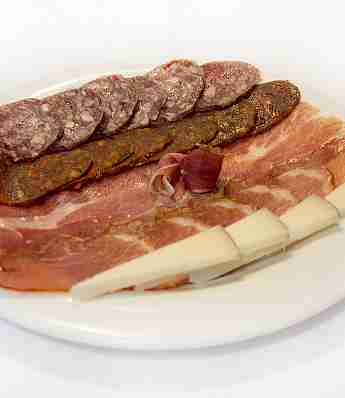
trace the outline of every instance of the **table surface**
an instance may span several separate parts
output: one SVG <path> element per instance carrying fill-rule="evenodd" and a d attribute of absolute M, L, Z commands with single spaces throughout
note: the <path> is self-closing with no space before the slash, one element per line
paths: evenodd
<path fill-rule="evenodd" d="M 248 59 L 248 54 L 239 43 L 251 45 L 254 58 L 258 55 L 269 64 L 273 52 L 263 54 L 258 43 L 266 40 L 274 51 L 277 63 L 294 57 L 293 45 L 304 46 L 307 60 L 308 54 L 312 54 L 323 62 L 331 62 L 343 48 L 341 28 L 343 24 L 344 7 L 340 1 L 314 2 L 291 0 L 287 3 L 272 1 L 261 2 L 236 0 L 211 2 L 199 0 L 186 2 L 152 1 L 115 2 L 111 1 L 75 1 L 12 0 L 2 8 L 0 15 L 0 46 L 2 53 L 0 68 L 2 75 L 1 100 L 14 98 L 18 92 L 28 95 L 40 87 L 40 78 L 53 84 L 63 80 L 66 75 L 72 78 L 79 76 L 81 62 L 85 73 L 104 68 L 114 59 L 124 68 L 143 58 L 153 63 L 172 57 L 199 57 L 204 51 L 211 58 L 221 58 L 226 46 L 231 56 Z M 230 391 L 237 397 L 255 396 L 276 397 L 343 397 L 345 393 L 344 367 L 345 363 L 345 300 L 313 319 L 273 335 L 229 346 L 191 351 L 145 353 L 98 349 L 70 344 L 29 333 L 0 320 L 0 365 L 1 375 L 0 392 L 11 398 L 29 396 L 59 398 L 66 392 L 85 397 L 119 397 L 172 396 L 229 396 Z M 81 58 L 80 52 L 90 55 Z"/>

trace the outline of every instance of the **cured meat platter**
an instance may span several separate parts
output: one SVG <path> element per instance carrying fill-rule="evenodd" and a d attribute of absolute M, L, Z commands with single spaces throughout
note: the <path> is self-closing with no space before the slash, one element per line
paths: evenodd
<path fill-rule="evenodd" d="M 331 273 L 327 274 L 338 287 L 322 296 L 322 304 L 317 300 L 307 301 L 304 294 L 308 282 L 314 297 L 321 288 L 325 270 L 321 266 L 322 259 L 328 261 L 324 247 L 337 247 L 342 238 L 341 220 L 337 227 L 333 227 L 282 252 L 244 267 L 223 277 L 210 280 L 204 285 L 185 284 L 183 274 L 180 284 L 178 278 L 173 290 L 152 290 L 156 284 L 140 285 L 138 289 L 124 291 L 86 303 L 71 300 L 69 294 L 19 292 L 3 290 L 2 297 L 12 303 L 1 313 L 7 318 L 26 327 L 57 337 L 104 346 L 140 348 L 178 348 L 218 344 L 264 334 L 296 322 L 319 311 L 342 298 L 343 288 L 339 280 L 341 273 L 341 255 L 335 259 Z M 182 216 L 173 212 L 163 215 L 159 229 L 151 228 L 144 232 L 151 237 L 151 244 L 160 244 L 157 237 L 166 235 L 167 243 L 172 242 L 169 234 L 182 239 L 201 231 L 207 226 L 224 225 L 224 217 L 229 217 L 226 225 L 235 223 L 263 207 L 280 216 L 314 194 L 325 197 L 342 185 L 341 174 L 336 184 L 327 167 L 338 172 L 340 159 L 330 154 L 336 153 L 333 144 L 323 153 L 330 165 L 314 160 L 304 164 L 306 154 L 324 146 L 324 142 L 342 129 L 341 119 L 320 116 L 315 106 L 302 101 L 285 121 L 280 122 L 271 132 L 270 138 L 263 134 L 249 138 L 226 149 L 227 153 L 221 171 L 234 181 L 228 191 L 231 201 L 224 196 L 210 195 L 196 212 L 194 208 L 185 210 Z M 58 204 L 47 203 L 46 213 L 32 213 L 30 220 L 32 230 L 46 231 L 45 239 L 53 245 L 41 249 L 52 256 L 46 260 L 51 264 L 74 249 L 72 228 L 62 232 L 69 237 L 62 246 L 60 240 L 55 246 L 50 236 L 52 224 L 59 225 L 62 219 L 72 217 L 67 225 L 79 228 L 80 215 L 85 207 L 79 196 L 80 192 L 73 193 L 61 193 Z M 123 202 L 120 197 L 116 203 L 116 195 L 122 192 L 112 193 L 107 179 L 101 179 L 96 188 L 88 187 L 87 196 L 89 209 L 97 214 L 97 196 L 102 192 L 113 195 L 101 212 L 114 213 L 115 206 Z M 25 207 L 13 207 L 11 212 L 23 212 L 22 219 L 16 216 L 4 218 L 9 233 L 24 229 L 26 221 Z M 138 247 L 128 229 L 121 227 L 111 234 L 119 236 L 127 253 L 129 248 Z M 135 183 L 152 178 L 153 171 L 149 165 L 142 167 L 135 177 Z M 316 256 L 310 250 L 317 251 L 319 258 L 310 278 L 311 267 L 301 268 L 297 266 Z M 120 187 L 128 186 L 128 179 L 122 171 L 117 178 Z M 136 202 L 142 204 L 136 210 L 145 210 L 145 196 L 138 196 Z M 301 133 L 306 127 L 313 132 L 314 142 Z M 283 315 L 272 320 L 272 312 L 278 305 Z M 182 318 L 187 330 L 179 331 L 175 321 Z M 272 167 L 277 172 L 268 179 L 261 178 Z M 290 279 L 294 280 L 294 299 L 288 289 Z M 305 298 L 306 305 L 298 310 L 298 298 Z M 282 154 L 282 149 L 288 146 L 289 142 L 298 142 L 299 146 L 293 145 Z M 157 279 L 163 287 L 169 287 L 169 281 Z M 128 203 L 122 203 L 121 211 L 129 212 Z M 274 301 L 270 300 L 267 291 L 268 285 L 271 296 L 274 290 Z M 112 257 L 111 246 L 103 246 L 103 241 L 101 249 L 106 248 Z M 294 131 L 289 132 L 292 117 L 294 121 Z M 58 282 L 57 289 L 46 290 L 67 290 Z M 317 132 L 321 125 L 324 129 L 318 137 Z M 196 331 L 207 330 L 203 337 Z M 250 305 L 249 313 L 240 313 Z M 288 167 L 292 158 L 295 163 L 294 167 Z M 260 156 L 260 152 L 265 147 L 265 156 Z M 58 151 L 47 156 L 60 156 Z M 16 242 L 16 236 L 6 240 Z M 117 322 L 122 324 L 120 331 L 116 326 Z M 145 344 L 141 338 L 142 334 L 146 335 Z M 200 308 L 208 314 L 205 318 Z M 171 113 L 167 112 L 165 117 L 171 117 Z M 35 209 L 35 204 L 30 204 L 31 209 Z M 223 333 L 216 331 L 223 327 Z M 32 97 L 41 97 L 39 93 Z M 143 194 L 137 191 L 133 195 Z M 88 261 L 87 255 L 82 261 Z"/>

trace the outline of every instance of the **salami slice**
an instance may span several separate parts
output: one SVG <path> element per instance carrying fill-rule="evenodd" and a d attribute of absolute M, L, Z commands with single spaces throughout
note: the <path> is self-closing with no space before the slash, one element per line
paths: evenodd
<path fill-rule="evenodd" d="M 145 127 L 149 125 L 151 121 L 157 120 L 161 109 L 165 103 L 168 95 L 166 91 L 159 82 L 144 76 L 136 76 L 129 79 L 133 84 L 138 95 L 138 102 L 136 110 L 133 117 L 128 125 L 128 129 L 132 129 L 141 127 Z"/>
<path fill-rule="evenodd" d="M 103 113 L 101 102 L 99 98 L 93 91 L 86 89 L 74 89 L 42 99 L 41 109 L 43 113 L 48 113 L 53 114 L 60 122 L 63 127 L 63 136 L 49 149 L 54 150 L 70 150 L 87 140 L 91 136 L 102 119 Z"/>
<path fill-rule="evenodd" d="M 57 119 L 51 113 L 43 113 L 40 106 L 41 102 L 37 99 L 26 99 L 0 107 L 0 154 L 15 161 L 31 159 L 35 158 L 45 152 L 49 146 L 53 144 L 62 134 L 62 127 Z"/>
<path fill-rule="evenodd" d="M 84 87 L 93 91 L 100 97 L 104 113 L 103 118 L 97 130 L 104 135 L 114 135 L 123 125 L 127 123 L 132 115 L 138 100 L 138 96 L 134 87 L 130 80 L 120 75 L 113 75 L 99 78 L 86 84 Z"/>
<path fill-rule="evenodd" d="M 260 73 L 257 68 L 247 63 L 238 61 L 217 61 L 208 63 L 202 65 L 202 69 L 204 74 L 205 88 L 196 104 L 196 110 L 201 111 L 205 111 L 214 109 L 227 107 L 236 101 L 241 96 L 250 90 L 253 86 L 259 82 L 260 78 Z"/>
<path fill-rule="evenodd" d="M 160 66 L 147 73 L 149 77 L 158 81 L 162 84 L 167 93 L 167 100 L 161 110 L 159 117 L 159 121 L 175 121 L 183 117 L 192 111 L 204 87 L 203 73 L 201 67 L 189 60 L 175 60 Z"/>

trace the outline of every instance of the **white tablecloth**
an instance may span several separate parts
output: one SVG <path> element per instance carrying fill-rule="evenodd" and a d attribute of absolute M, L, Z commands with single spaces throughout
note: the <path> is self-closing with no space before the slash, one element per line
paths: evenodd
<path fill-rule="evenodd" d="M 1 73 L 0 102 L 22 95 L 29 95 L 32 91 L 60 81 L 107 68 L 113 61 L 125 68 L 141 62 L 153 64 L 173 57 L 220 58 L 225 55 L 248 60 L 260 58 L 261 64 L 274 71 L 275 64 L 294 59 L 291 76 L 303 69 L 310 56 L 320 61 L 313 65 L 322 79 L 322 63 L 338 63 L 344 61 L 343 5 L 340 1 L 315 2 L 303 1 L 265 1 L 261 2 L 233 0 L 221 1 L 134 1 L 126 2 L 99 0 L 80 1 L 13 0 L 2 4 L 0 15 L 0 69 Z M 345 397 L 345 303 L 341 303 L 314 319 L 274 335 L 230 346 L 175 353 L 145 353 L 104 350 L 74 345 L 25 332 L 0 321 L 0 395 L 8 398 L 79 396 L 85 398 L 122 397 L 168 396 L 181 397 L 193 395 L 200 397 L 232 396 L 241 397 Z M 337 68 L 331 81 L 344 80 Z M 303 48 L 303 58 L 295 54 L 294 47 Z"/>

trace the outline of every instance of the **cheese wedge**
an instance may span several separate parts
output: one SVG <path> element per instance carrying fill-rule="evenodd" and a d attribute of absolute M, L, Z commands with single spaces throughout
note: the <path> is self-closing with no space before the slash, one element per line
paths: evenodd
<path fill-rule="evenodd" d="M 288 244 L 289 240 L 289 233 L 287 228 L 280 220 L 280 219 L 267 209 L 262 209 L 225 228 L 238 248 L 241 254 L 241 258 L 237 261 L 212 267 L 190 273 L 190 281 L 193 283 L 203 283 L 220 276 L 256 259 L 280 250 Z"/>
<path fill-rule="evenodd" d="M 202 284 L 221 276 L 254 260 L 278 251 L 284 247 L 308 237 L 332 225 L 336 224 L 339 220 L 339 214 L 345 214 L 345 184 L 331 193 L 326 200 L 314 195 L 307 198 L 278 218 L 267 210 L 263 209 L 244 219 L 226 228 L 226 231 L 229 233 L 241 252 L 241 260 L 236 263 L 219 265 L 210 269 L 202 270 L 192 275 L 192 282 Z M 288 235 L 284 237 L 283 231 Z M 282 225 L 286 228 L 280 229 Z"/>
<path fill-rule="evenodd" d="M 290 237 L 290 243 L 292 243 L 303 239 L 332 225 L 336 224 L 339 220 L 339 214 L 337 208 L 330 202 L 315 195 L 312 195 L 307 198 L 294 207 L 290 209 L 279 218 L 285 224 L 289 231 Z"/>
<path fill-rule="evenodd" d="M 81 300 L 87 300 L 104 294 L 131 286 L 137 285 L 182 273 L 186 273 L 213 265 L 231 262 L 238 262 L 240 255 L 239 250 L 231 238 L 222 227 L 218 226 L 193 236 L 180 241 L 157 250 L 109 270 L 98 274 L 93 277 L 74 285 L 71 290 L 72 297 Z"/>
<path fill-rule="evenodd" d="M 251 261 L 279 249 L 285 247 L 289 239 L 289 232 L 285 225 L 281 222 L 279 218 L 270 211 L 264 208 L 249 216 L 225 228 L 234 241 L 241 253 L 242 261 Z"/>

